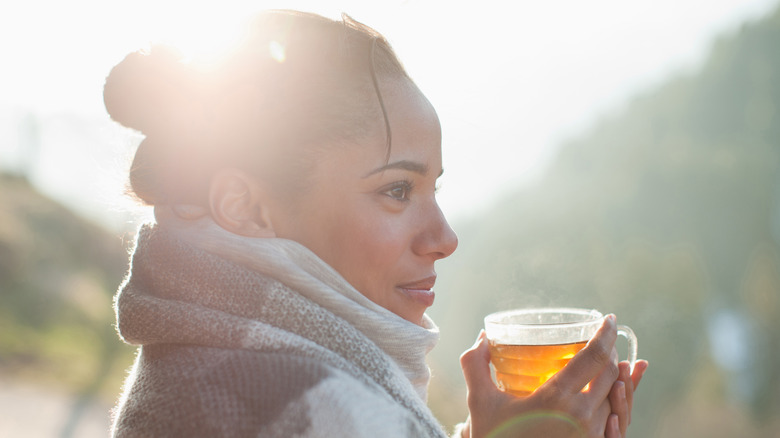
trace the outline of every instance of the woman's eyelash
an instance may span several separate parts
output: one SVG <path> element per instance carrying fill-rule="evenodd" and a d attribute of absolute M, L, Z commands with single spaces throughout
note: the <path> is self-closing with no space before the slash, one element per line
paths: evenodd
<path fill-rule="evenodd" d="M 410 181 L 399 181 L 394 183 L 382 191 L 385 195 L 393 199 L 405 201 L 409 200 L 410 194 L 414 187 L 414 184 Z"/>

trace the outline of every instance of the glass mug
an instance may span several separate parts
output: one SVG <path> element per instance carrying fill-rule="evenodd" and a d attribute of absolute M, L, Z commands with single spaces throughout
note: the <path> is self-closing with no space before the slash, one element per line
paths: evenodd
<path fill-rule="evenodd" d="M 485 317 L 485 330 L 489 345 L 490 355 L 498 387 L 506 392 L 519 396 L 529 395 L 556 373 L 561 370 L 576 353 L 584 347 L 602 325 L 604 317 L 598 310 L 571 308 L 540 308 L 512 310 L 494 313 Z M 624 325 L 618 325 L 618 334 L 628 339 L 628 360 L 632 371 L 637 357 L 637 339 L 632 330 Z"/>

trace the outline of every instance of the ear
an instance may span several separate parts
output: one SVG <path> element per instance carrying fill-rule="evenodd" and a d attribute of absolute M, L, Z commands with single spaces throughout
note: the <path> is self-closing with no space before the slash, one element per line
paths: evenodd
<path fill-rule="evenodd" d="M 237 169 L 228 168 L 219 170 L 211 179 L 209 194 L 209 205 L 211 216 L 218 225 L 232 233 L 249 237 L 275 237 L 276 233 L 270 220 L 267 190 L 257 179 Z"/>

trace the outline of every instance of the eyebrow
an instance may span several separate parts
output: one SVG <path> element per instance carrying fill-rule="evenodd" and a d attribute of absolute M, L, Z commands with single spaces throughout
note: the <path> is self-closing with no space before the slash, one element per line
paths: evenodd
<path fill-rule="evenodd" d="M 422 175 L 426 175 L 429 169 L 428 165 L 422 163 L 406 160 L 403 160 L 391 163 L 390 163 L 373 170 L 364 176 L 365 179 L 373 175 L 392 169 L 397 169 L 406 170 L 417 173 Z"/>

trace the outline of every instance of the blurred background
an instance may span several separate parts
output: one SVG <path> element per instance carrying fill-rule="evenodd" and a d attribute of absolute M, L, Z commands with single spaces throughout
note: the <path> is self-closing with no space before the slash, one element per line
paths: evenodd
<path fill-rule="evenodd" d="M 430 313 L 441 329 L 441 341 L 430 357 L 433 373 L 430 406 L 448 429 L 466 418 L 465 389 L 457 357 L 474 342 L 485 314 L 501 309 L 545 305 L 591 307 L 616 314 L 638 334 L 640 356 L 651 363 L 637 396 L 630 437 L 780 437 L 780 5 L 777 0 L 574 1 L 453 3 L 440 0 L 304 2 L 300 1 L 203 3 L 33 0 L 0 6 L 0 45 L 4 66 L 0 73 L 0 437 L 93 437 L 108 435 L 109 416 L 135 352 L 115 335 L 112 296 L 123 277 L 135 227 L 149 215 L 122 196 L 126 170 L 140 137 L 111 123 L 102 106 L 102 81 L 114 63 L 150 41 L 166 41 L 194 49 L 219 50 L 241 18 L 262 7 L 296 7 L 336 17 L 342 10 L 386 35 L 418 84 L 440 112 L 445 171 L 440 201 L 461 241 L 457 253 L 438 264 L 437 300 Z"/>

